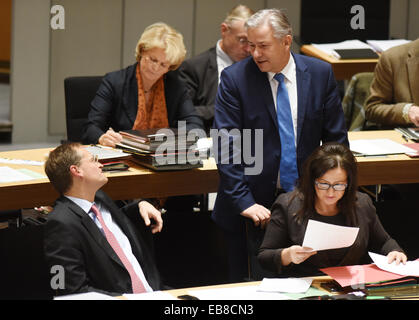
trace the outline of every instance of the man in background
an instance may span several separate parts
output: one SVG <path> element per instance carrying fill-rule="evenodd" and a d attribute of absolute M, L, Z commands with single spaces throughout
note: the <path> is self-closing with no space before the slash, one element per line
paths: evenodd
<path fill-rule="evenodd" d="M 365 103 L 365 111 L 366 119 L 380 125 L 382 128 L 392 128 L 400 126 L 412 126 L 419 127 L 419 39 L 409 43 L 391 48 L 382 53 L 374 72 L 374 78 L 370 88 L 371 93 Z"/>
<path fill-rule="evenodd" d="M 187 86 L 188 91 L 198 114 L 204 120 L 205 129 L 208 133 L 212 125 L 214 117 L 214 104 L 218 86 L 220 75 L 223 69 L 249 56 L 249 50 L 246 32 L 244 26 L 245 22 L 254 12 L 245 5 L 237 5 L 228 14 L 226 18 L 221 24 L 221 39 L 217 42 L 216 46 L 194 57 L 184 61 L 179 69 L 181 76 L 184 80 Z"/>

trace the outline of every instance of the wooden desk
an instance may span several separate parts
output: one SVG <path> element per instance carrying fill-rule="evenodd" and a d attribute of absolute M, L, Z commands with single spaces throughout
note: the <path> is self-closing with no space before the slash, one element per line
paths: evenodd
<path fill-rule="evenodd" d="M 216 192 L 218 185 L 218 173 L 214 159 L 206 160 L 203 168 L 181 171 L 159 172 L 155 172 L 130 162 L 130 168 L 127 172 L 107 173 L 109 180 L 103 189 L 106 192 L 115 200 L 133 199 L 141 197 L 149 198 L 154 197 L 162 197 L 178 195 L 197 194 L 212 192 Z M 5 210 L 23 208 L 29 208 L 41 205 L 51 205 L 57 199 L 58 194 L 49 182 L 48 178 L 34 180 L 0 184 L 0 210 Z M 18 159 L 44 161 L 50 149 L 49 148 L 40 149 L 0 152 L 0 158 Z M 8 166 L 14 168 L 26 168 L 45 175 L 43 166 L 22 165 L 0 164 L 0 166 Z"/>
<path fill-rule="evenodd" d="M 103 189 L 115 200 L 133 199 L 141 197 L 163 197 L 179 195 L 208 193 L 217 191 L 219 178 L 217 168 L 213 158 L 204 163 L 204 168 L 181 171 L 155 172 L 132 163 L 132 167 L 126 172 L 107 174 L 109 181 Z M 405 155 L 389 155 L 391 156 L 376 158 L 358 157 L 359 179 L 359 185 L 419 183 L 419 158 L 410 158 Z M 36 206 L 53 204 L 58 195 L 47 178 L 30 181 L 0 184 L 0 210 L 6 210 L 24 208 L 30 208 Z M 400 133 L 392 130 L 384 131 L 371 131 L 349 132 L 349 140 L 362 139 L 389 138 L 400 143 L 405 143 Z M 0 158 L 35 160 L 43 161 L 50 149 L 36 149 L 32 150 L 25 150 L 5 152 L 0 152 Z M 44 174 L 44 167 L 38 166 L 7 165 L 16 168 L 26 168 Z"/>
<path fill-rule="evenodd" d="M 410 158 L 406 155 L 400 154 L 398 155 L 390 155 L 382 157 L 357 157 L 358 165 L 358 185 L 394 184 L 415 183 L 419 183 L 419 158 Z M 349 140 L 364 139 L 371 139 L 388 138 L 402 144 L 407 142 L 402 139 L 402 135 L 398 132 L 393 130 L 380 130 L 376 131 L 366 131 L 348 132 Z"/>
<path fill-rule="evenodd" d="M 223 288 L 233 288 L 251 286 L 259 285 L 262 282 L 258 281 L 253 281 L 251 282 L 233 283 L 217 285 L 188 288 L 184 288 L 178 289 L 167 290 L 167 292 L 176 298 L 181 295 L 186 295 L 189 291 L 194 290 L 220 289 Z M 327 291 L 320 287 L 321 283 L 328 282 L 332 281 L 332 278 L 328 276 L 317 276 L 315 277 L 310 277 L 313 279 L 312 286 L 318 289 L 324 290 L 326 295 Z"/>
<path fill-rule="evenodd" d="M 341 60 L 331 56 L 317 48 L 312 45 L 303 45 L 300 50 L 303 54 L 321 59 L 331 64 L 333 69 L 336 80 L 343 80 L 350 79 L 354 74 L 362 72 L 373 72 L 378 59 L 347 59 Z"/>

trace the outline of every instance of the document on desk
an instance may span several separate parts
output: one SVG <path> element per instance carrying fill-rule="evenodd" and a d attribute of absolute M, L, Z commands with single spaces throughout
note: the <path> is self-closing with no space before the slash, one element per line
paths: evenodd
<path fill-rule="evenodd" d="M 394 260 L 390 265 L 387 261 L 387 256 L 382 255 L 370 252 L 368 252 L 371 258 L 377 267 L 383 270 L 394 273 L 399 275 L 408 276 L 414 276 L 419 277 L 419 260 L 413 261 L 407 261 L 406 264 L 400 263 L 398 266 Z"/>
<path fill-rule="evenodd" d="M 124 297 L 128 300 L 177 300 L 174 296 L 167 292 L 161 291 L 152 291 L 154 292 L 149 292 L 137 294 L 124 294 L 123 297 Z"/>
<path fill-rule="evenodd" d="M 351 246 L 354 242 L 359 232 L 359 228 L 353 227 L 347 227 L 324 223 L 310 219 L 308 222 L 302 246 L 307 248 L 311 248 L 312 250 L 307 249 L 307 251 L 316 251 L 334 249 L 342 248 Z"/>
<path fill-rule="evenodd" d="M 310 287 L 312 283 L 312 278 L 264 278 L 258 287 L 258 291 L 265 292 L 271 292 L 292 293 L 305 293 Z"/>
<path fill-rule="evenodd" d="M 411 42 L 409 41 L 411 40 L 401 39 L 394 39 L 390 40 L 367 40 L 366 42 L 377 52 L 382 52 L 387 50 L 392 47 L 397 46 Z"/>
<path fill-rule="evenodd" d="M 108 295 L 96 292 L 86 292 L 88 293 L 83 293 L 66 295 L 57 297 L 54 297 L 54 300 L 120 300 L 115 297 Z"/>
<path fill-rule="evenodd" d="M 27 169 L 23 171 L 14 169 L 7 166 L 0 166 L 0 183 L 7 183 L 21 181 L 25 181 L 42 178 L 45 176 L 36 176 L 37 173 L 33 172 L 32 173 L 36 175 L 28 174 L 29 169 Z"/>
<path fill-rule="evenodd" d="M 242 287 L 224 288 L 220 288 L 197 290 L 189 290 L 188 294 L 198 298 L 200 300 L 289 300 L 290 298 L 283 294 L 276 292 L 264 292 L 258 291 L 259 286 L 240 286 Z"/>
<path fill-rule="evenodd" d="M 396 142 L 390 139 L 361 139 L 357 140 L 350 140 L 350 150 L 357 153 L 362 156 L 373 156 L 384 155 L 397 154 L 412 153 L 416 153 L 416 150 L 413 149 Z"/>

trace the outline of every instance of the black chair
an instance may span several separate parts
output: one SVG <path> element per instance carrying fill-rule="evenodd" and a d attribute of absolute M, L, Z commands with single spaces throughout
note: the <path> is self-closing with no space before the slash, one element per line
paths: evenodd
<path fill-rule="evenodd" d="M 84 132 L 87 119 L 90 108 L 90 104 L 96 93 L 102 80 L 102 76 L 79 76 L 75 77 L 69 77 L 64 80 L 66 117 L 67 135 L 67 140 L 73 142 L 82 142 L 82 136 Z"/>

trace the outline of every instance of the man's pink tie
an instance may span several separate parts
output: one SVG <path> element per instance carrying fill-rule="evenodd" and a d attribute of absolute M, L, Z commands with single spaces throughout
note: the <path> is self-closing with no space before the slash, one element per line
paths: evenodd
<path fill-rule="evenodd" d="M 107 240 L 129 273 L 131 280 L 133 293 L 142 293 L 147 292 L 141 280 L 135 272 L 133 266 L 127 258 L 117 240 L 114 235 L 107 227 L 103 219 L 102 215 L 94 203 L 91 208 L 91 211 L 95 214 L 99 221 L 105 234 Z"/>

